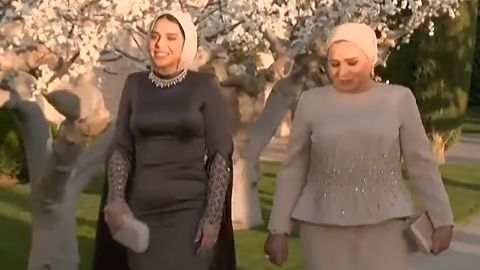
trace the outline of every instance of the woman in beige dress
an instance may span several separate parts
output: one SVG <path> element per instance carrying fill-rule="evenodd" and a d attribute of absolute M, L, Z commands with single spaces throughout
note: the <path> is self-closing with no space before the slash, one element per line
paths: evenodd
<path fill-rule="evenodd" d="M 402 178 L 402 161 L 420 197 L 425 203 L 428 214 L 434 226 L 432 254 L 437 254 L 447 249 L 452 238 L 453 216 L 446 192 L 417 108 L 416 101 L 410 89 L 401 86 L 376 83 L 372 78 L 374 66 L 377 60 L 377 41 L 374 31 L 365 24 L 347 23 L 336 28 L 328 42 L 328 70 L 332 85 L 306 91 L 300 98 L 295 116 L 292 135 L 283 167 L 278 176 L 272 212 L 269 225 L 270 233 L 265 244 L 265 251 L 272 264 L 281 265 L 286 261 L 288 252 L 288 238 L 294 221 L 299 224 L 306 270 L 407 270 L 409 250 L 405 233 L 407 226 L 406 219 L 414 214 L 415 210 L 410 194 Z"/>

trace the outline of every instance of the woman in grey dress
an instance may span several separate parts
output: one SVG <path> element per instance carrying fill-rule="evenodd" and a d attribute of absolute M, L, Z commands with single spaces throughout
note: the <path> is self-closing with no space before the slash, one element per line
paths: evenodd
<path fill-rule="evenodd" d="M 217 259 L 213 265 L 210 253 L 219 239 L 219 231 L 228 223 L 229 191 L 231 179 L 232 122 L 216 76 L 191 71 L 186 68 L 195 58 L 197 46 L 197 33 L 189 14 L 178 12 L 163 12 L 151 25 L 148 47 L 152 64 L 150 71 L 133 73 L 127 77 L 120 102 L 115 135 L 108 157 L 108 191 L 104 213 L 109 229 L 113 232 L 125 224 L 122 216 L 129 213 L 148 226 L 150 232 L 148 248 L 143 254 L 127 250 L 127 259 L 130 270 L 180 270 L 235 269 L 233 245 L 228 244 L 230 263 L 220 263 Z M 233 241 L 233 235 L 227 227 L 227 237 Z"/>

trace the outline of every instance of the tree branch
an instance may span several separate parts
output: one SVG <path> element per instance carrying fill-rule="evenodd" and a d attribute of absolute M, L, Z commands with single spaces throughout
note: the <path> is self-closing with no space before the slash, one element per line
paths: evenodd
<path fill-rule="evenodd" d="M 77 160 L 75 167 L 74 183 L 76 187 L 77 192 L 80 193 L 87 187 L 92 179 L 97 175 L 99 171 L 104 168 L 105 164 L 106 156 L 107 149 L 110 143 L 114 133 L 114 124 L 111 124 L 103 134 L 90 146 L 81 153 Z"/>
<path fill-rule="evenodd" d="M 104 69 L 103 67 L 103 71 L 107 74 L 112 75 L 119 75 L 119 74 L 118 72 L 112 71 L 105 67 Z"/>
<path fill-rule="evenodd" d="M 215 40 L 218 36 L 227 34 L 228 33 L 232 31 L 238 26 L 242 24 L 245 21 L 240 21 L 238 22 L 230 27 L 231 28 L 226 29 L 226 28 L 221 30 L 214 34 L 210 36 L 205 36 L 205 38 L 208 42 L 212 42 L 212 40 Z"/>
<path fill-rule="evenodd" d="M 225 87 L 233 87 L 251 96 L 256 96 L 263 91 L 263 85 L 261 82 L 261 80 L 245 72 L 237 75 L 229 75 L 226 80 L 221 82 L 221 85 Z"/>
<path fill-rule="evenodd" d="M 184 0 L 178 0 L 180 6 L 182 11 L 184 12 L 188 12 L 187 5 L 186 1 Z"/>
<path fill-rule="evenodd" d="M 48 83 L 50 83 L 54 81 L 55 79 L 60 78 L 64 75 L 68 73 L 69 69 L 79 56 L 80 54 L 81 53 L 77 52 L 66 62 L 65 62 L 59 70 L 49 79 Z"/>
<path fill-rule="evenodd" d="M 24 71 L 28 72 L 34 69 L 43 64 L 47 64 L 49 67 L 53 67 L 57 66 L 58 62 L 58 57 L 52 53 L 43 45 L 37 46 L 26 46 L 18 48 L 14 50 L 10 50 L 0 55 L 0 70 L 9 70 Z"/>
<path fill-rule="evenodd" d="M 71 121 L 79 120 L 81 116 L 81 101 L 77 94 L 75 96 L 73 86 L 66 83 L 61 85 L 60 85 L 62 89 L 56 89 L 47 93 L 43 94 L 46 100 L 51 105 L 63 116 Z"/>
<path fill-rule="evenodd" d="M 214 13 L 219 10 L 221 11 L 221 2 L 219 1 L 213 0 L 209 0 L 202 11 L 202 16 L 197 18 L 194 22 L 195 25 L 197 25 L 204 21 L 206 19 L 210 17 Z M 217 8 L 213 8 L 208 12 L 204 14 L 203 13 L 203 12 L 211 7 L 214 7 L 217 6 Z"/>
<path fill-rule="evenodd" d="M 3 89 L 0 89 L 0 108 L 2 108 L 9 105 L 7 105 L 10 100 L 10 92 Z"/>
<path fill-rule="evenodd" d="M 144 63 L 146 62 L 142 59 L 138 57 L 131 55 L 128 53 L 120 49 L 116 48 L 115 47 L 115 51 L 119 53 L 123 56 L 127 58 L 136 62 L 143 63 Z"/>
<path fill-rule="evenodd" d="M 12 95 L 17 95 L 21 99 L 28 100 L 32 100 L 32 92 L 34 87 L 36 83 L 36 79 L 30 74 L 24 71 L 9 71 L 3 73 L 3 78 L 0 78 L 1 84 L 6 90 L 10 91 Z"/>
<path fill-rule="evenodd" d="M 4 17 L 7 10 L 7 7 L 11 7 L 11 2 L 12 4 L 13 0 L 7 0 L 7 2 L 0 1 L 0 21 L 3 20 L 3 16 Z"/>
<path fill-rule="evenodd" d="M 277 56 L 277 58 L 265 72 L 265 79 L 270 82 L 274 83 L 282 79 L 284 79 L 290 76 L 295 60 L 296 59 L 292 58 L 290 54 L 282 54 Z"/>
<path fill-rule="evenodd" d="M 259 117 L 249 126 L 248 131 L 250 138 L 254 138 L 256 139 L 249 142 L 248 147 L 245 154 L 249 157 L 256 158 L 258 159 L 262 151 L 268 144 L 287 113 L 295 102 L 302 91 L 301 87 L 297 84 L 293 83 L 291 79 L 282 79 L 276 83 L 271 93 L 268 98 L 264 109 Z"/>
<path fill-rule="evenodd" d="M 272 51 L 278 55 L 285 54 L 287 53 L 287 51 L 281 43 L 277 36 L 270 30 L 272 29 L 267 29 L 263 32 L 264 34 L 264 36 L 271 46 L 270 47 L 271 51 Z"/>
<path fill-rule="evenodd" d="M 49 125 L 39 105 L 35 102 L 23 99 L 18 89 L 25 87 L 21 84 L 28 80 L 18 79 L 18 73 L 14 73 L 12 77 L 8 75 L 4 77 L 3 87 L 8 91 L 10 96 L 7 108 L 13 112 L 15 117 L 15 121 L 20 132 L 24 146 L 28 169 L 32 185 L 36 186 L 40 184 L 45 168 L 51 152 L 51 137 Z"/>
<path fill-rule="evenodd" d="M 140 32 L 140 33 L 144 35 L 148 35 L 148 31 L 138 26 L 136 26 L 136 30 Z"/>
<path fill-rule="evenodd" d="M 48 209 L 54 209 L 63 200 L 66 186 L 68 183 L 77 158 L 84 148 L 84 145 L 86 138 L 81 132 L 76 123 L 66 119 L 61 125 L 59 129 L 58 135 L 53 144 L 53 151 L 48 161 L 45 174 L 43 175 L 39 191 L 40 198 L 44 206 Z"/>
<path fill-rule="evenodd" d="M 202 71 L 215 73 L 220 82 L 223 87 L 230 87 L 234 88 L 238 91 L 242 91 L 251 96 L 255 96 L 259 94 L 263 89 L 263 80 L 257 78 L 253 75 L 248 73 L 242 69 L 237 69 L 233 71 L 233 68 L 229 71 L 227 67 L 227 61 L 217 59 L 212 61 L 207 65 L 201 69 Z"/>
<path fill-rule="evenodd" d="M 145 58 L 148 58 L 148 56 L 145 52 L 142 46 L 138 40 L 136 38 L 133 32 L 133 30 L 130 30 L 129 33 L 131 37 L 134 41 L 138 49 L 141 51 Z"/>
<path fill-rule="evenodd" d="M 118 56 L 110 57 L 112 58 L 107 58 L 99 59 L 99 62 L 103 63 L 114 62 L 115 62 L 122 59 L 122 56 L 116 55 Z"/>
<path fill-rule="evenodd" d="M 83 6 L 79 8 L 79 13 L 82 14 L 84 12 L 89 8 L 93 7 L 93 5 L 97 4 L 101 1 L 99 0 L 92 0 L 90 1 L 86 1 L 88 2 L 83 5 Z"/>

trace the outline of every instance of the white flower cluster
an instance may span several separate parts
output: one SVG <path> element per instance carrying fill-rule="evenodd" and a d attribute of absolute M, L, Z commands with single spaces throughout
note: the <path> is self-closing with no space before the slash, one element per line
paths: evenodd
<path fill-rule="evenodd" d="M 217 8 L 208 19 L 201 26 L 204 36 L 213 37 L 217 43 L 229 46 L 230 49 L 247 51 L 257 48 L 259 44 L 268 45 L 263 33 L 267 28 L 280 38 L 289 41 L 291 46 L 298 46 L 301 51 L 306 49 L 314 37 L 324 41 L 332 29 L 337 25 L 344 22 L 364 22 L 370 25 L 380 33 L 380 45 L 386 48 L 396 47 L 401 41 L 408 41 L 409 36 L 422 24 L 426 22 L 433 35 L 434 25 L 432 19 L 443 13 L 448 13 L 451 17 L 455 16 L 460 2 L 465 0 L 259 0 L 240 0 L 234 1 L 220 0 L 221 8 Z"/>
<path fill-rule="evenodd" d="M 235 0 L 187 0 L 183 1 L 173 0 L 101 0 L 97 1 L 89 0 L 66 1 L 60 0 L 0 0 L 2 7 L 0 14 L 0 47 L 5 49 L 27 44 L 42 44 L 58 56 L 66 60 L 78 53 L 78 58 L 69 70 L 70 79 L 84 73 L 88 67 L 101 65 L 99 59 L 105 50 L 130 56 L 136 59 L 147 59 L 142 51 L 145 43 L 145 33 L 154 17 L 163 9 L 184 7 L 188 10 L 196 21 L 200 32 L 208 40 L 226 47 L 232 51 L 236 50 L 251 51 L 268 45 L 263 33 L 268 29 L 281 39 L 304 50 L 314 38 L 324 39 L 335 25 L 348 21 L 359 21 L 366 22 L 379 31 L 381 44 L 387 47 L 395 47 L 401 39 L 408 41 L 408 36 L 423 23 L 427 24 L 433 32 L 434 27 L 432 19 L 444 11 L 455 17 L 459 2 L 465 0 Z M 19 17 L 23 23 L 23 28 L 14 35 L 3 37 L 2 30 Z M 41 73 L 45 76 L 51 75 L 44 66 Z M 48 81 L 44 77 L 41 81 Z"/>

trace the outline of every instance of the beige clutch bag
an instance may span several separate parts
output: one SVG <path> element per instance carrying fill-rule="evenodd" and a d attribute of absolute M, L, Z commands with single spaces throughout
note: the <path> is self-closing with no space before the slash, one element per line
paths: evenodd
<path fill-rule="evenodd" d="M 411 220 L 408 228 L 409 236 L 411 237 L 419 251 L 426 253 L 431 253 L 433 246 L 433 239 L 434 227 L 427 213 L 428 212 L 422 212 Z"/>
<path fill-rule="evenodd" d="M 148 247 L 149 239 L 149 229 L 147 225 L 133 217 L 133 215 L 127 214 L 123 216 L 125 225 L 116 232 L 111 235 L 117 241 L 126 247 L 137 253 L 142 253 L 146 251 Z"/>

